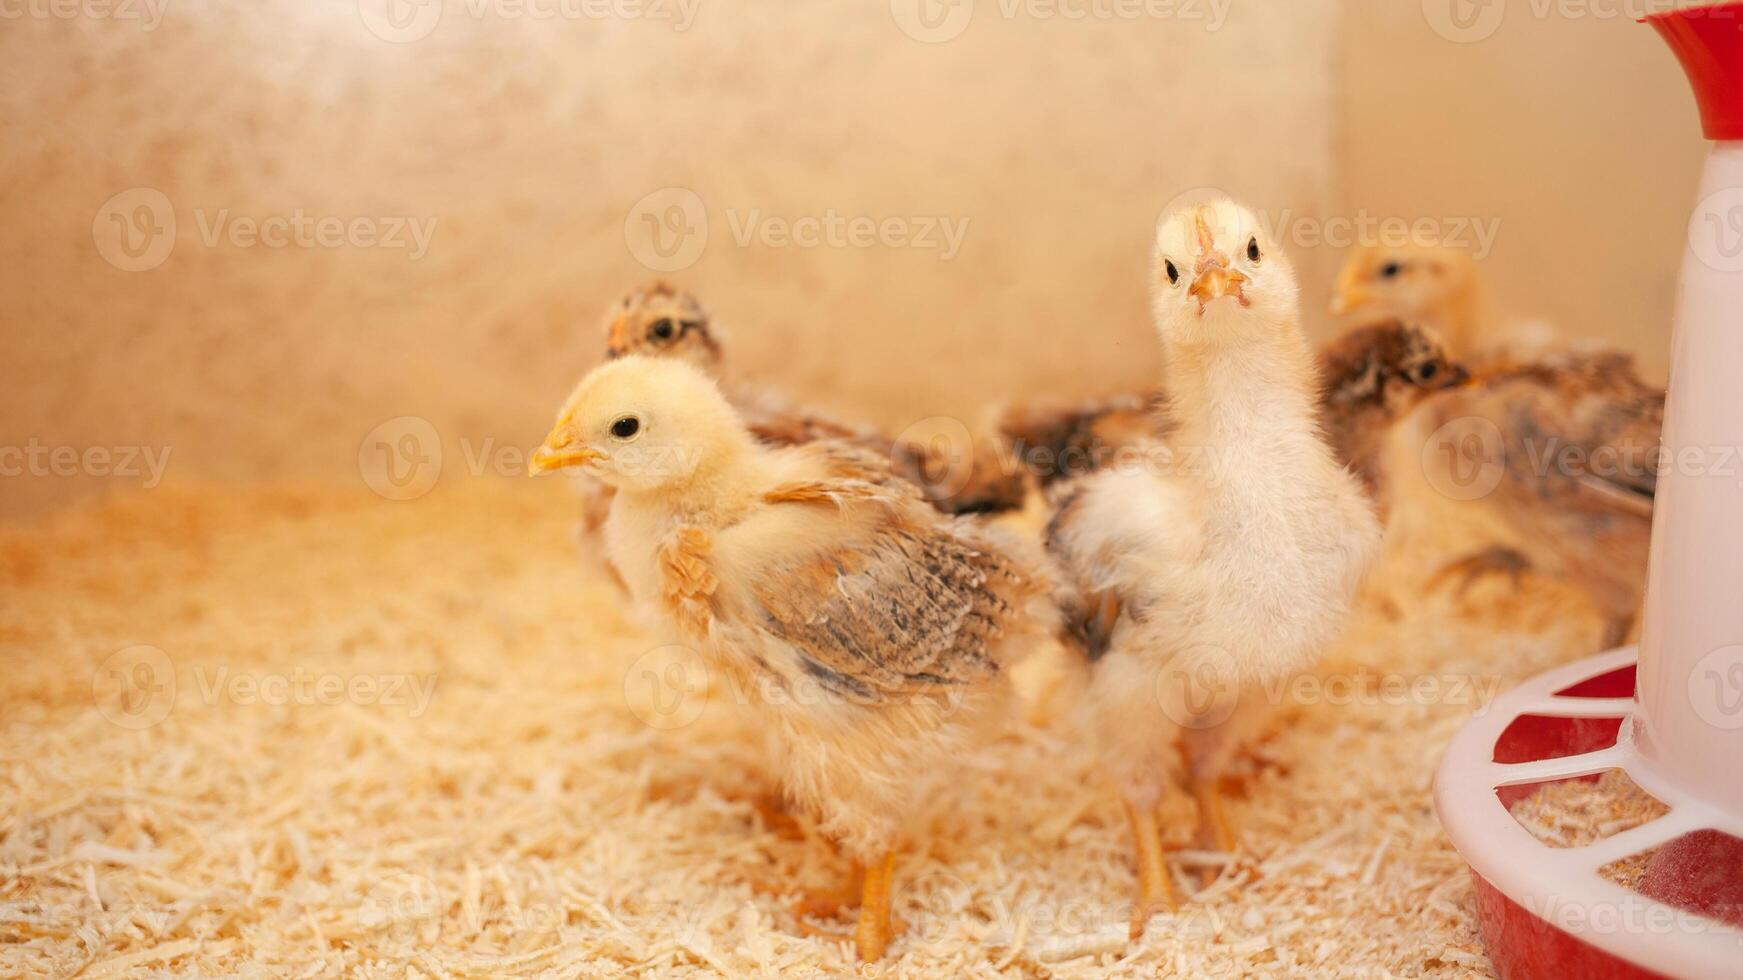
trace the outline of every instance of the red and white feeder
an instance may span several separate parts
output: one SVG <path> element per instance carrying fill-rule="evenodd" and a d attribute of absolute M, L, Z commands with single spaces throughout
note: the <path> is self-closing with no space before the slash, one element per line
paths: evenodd
<path fill-rule="evenodd" d="M 1436 806 L 1445 830 L 1474 872 L 1480 925 L 1492 961 L 1503 977 L 1743 977 L 1743 473 L 1714 461 L 1743 447 L 1743 1 L 1658 13 L 1646 19 L 1670 43 L 1695 88 L 1707 138 L 1716 141 L 1705 170 L 1682 264 L 1663 438 L 1665 464 L 1658 477 L 1642 642 L 1544 674 L 1507 693 L 1454 737 L 1436 779 Z M 1669 808 L 1662 816 L 1582 847 L 1550 848 L 1520 826 L 1508 808 L 1542 783 L 1574 778 L 1593 779 L 1617 769 Z M 1635 889 L 1600 876 L 1601 867 L 1655 849 Z"/>

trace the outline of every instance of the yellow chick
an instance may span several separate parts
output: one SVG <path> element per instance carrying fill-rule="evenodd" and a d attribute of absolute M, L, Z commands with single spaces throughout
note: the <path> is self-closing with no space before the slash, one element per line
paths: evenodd
<path fill-rule="evenodd" d="M 673 625 L 740 694 L 779 747 L 778 765 L 787 797 L 855 860 L 862 886 L 854 941 L 862 959 L 877 959 L 891 940 L 892 853 L 920 804 L 918 776 L 943 770 L 984 725 L 998 718 L 1008 689 L 1006 666 L 1029 645 L 1044 641 L 1051 627 L 1050 586 L 1039 566 L 978 525 L 939 513 L 890 471 L 888 459 L 843 442 L 821 441 L 790 448 L 769 447 L 755 439 L 711 380 L 685 362 L 628 356 L 600 367 L 580 382 L 530 466 L 534 474 L 576 466 L 617 490 L 604 530 L 609 555 L 636 600 Z"/>
<path fill-rule="evenodd" d="M 1362 575 L 1379 548 L 1380 528 L 1360 485 L 1335 458 L 1316 420 L 1318 386 L 1314 357 L 1300 325 L 1297 281 L 1289 263 L 1251 212 L 1225 199 L 1168 216 L 1157 227 L 1152 275 L 1153 313 L 1167 364 L 1162 382 L 1173 420 L 1167 442 L 1179 462 L 1166 468 L 1119 468 L 1093 474 L 1063 501 L 1048 530 L 1048 546 L 1070 584 L 1060 592 L 1068 640 L 1083 651 L 1089 673 L 1086 698 L 1101 756 L 1125 804 L 1137 853 L 1138 893 L 1130 930 L 1136 939 L 1153 913 L 1176 901 L 1162 849 L 1158 807 L 1184 781 L 1199 805 L 1201 831 L 1213 846 L 1232 853 L 1238 843 L 1218 796 L 1218 781 L 1234 752 L 1265 717 L 1258 684 L 1311 666 L 1342 630 Z"/>
<path fill-rule="evenodd" d="M 1393 316 L 1434 326 L 1456 352 L 1480 361 L 1483 355 L 1502 350 L 1515 354 L 1552 349 L 1563 341 L 1547 321 L 1505 315 L 1498 309 L 1472 255 L 1464 248 L 1435 244 L 1411 244 L 1400 247 L 1362 246 L 1355 249 L 1339 273 L 1330 305 L 1331 315 Z"/>
<path fill-rule="evenodd" d="M 1414 244 L 1401 247 L 1358 246 L 1338 274 L 1329 310 L 1334 317 L 1363 311 L 1425 321 L 1436 327 L 1453 349 L 1466 353 L 1488 347 L 1498 314 L 1471 255 L 1463 249 L 1439 245 Z"/>
<path fill-rule="evenodd" d="M 1004 472 L 989 444 L 966 447 L 962 460 L 949 459 L 926 446 L 896 442 L 869 426 L 842 421 L 827 414 L 797 406 L 787 397 L 769 386 L 731 378 L 725 369 L 723 344 L 710 316 L 692 295 L 660 281 L 632 290 L 606 314 L 607 359 L 636 355 L 684 360 L 714 379 L 757 440 L 772 446 L 797 446 L 823 439 L 851 441 L 868 451 L 891 457 L 897 474 L 915 484 L 936 508 L 951 514 L 993 514 L 1022 508 L 1027 485 L 1019 471 Z M 591 511 L 602 521 L 604 512 L 595 504 Z"/>

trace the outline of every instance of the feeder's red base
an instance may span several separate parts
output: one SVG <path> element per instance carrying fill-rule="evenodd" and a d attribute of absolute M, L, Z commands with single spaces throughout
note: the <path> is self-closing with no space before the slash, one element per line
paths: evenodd
<path fill-rule="evenodd" d="M 1584 980 L 1662 980 L 1663 975 L 1643 969 L 1573 937 L 1509 899 L 1479 875 L 1473 872 L 1478 920 L 1490 960 L 1503 980 L 1529 980 L 1578 977 Z"/>

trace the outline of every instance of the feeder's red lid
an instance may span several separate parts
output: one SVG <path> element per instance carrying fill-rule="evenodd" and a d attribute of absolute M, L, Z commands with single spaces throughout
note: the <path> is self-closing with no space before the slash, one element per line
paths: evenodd
<path fill-rule="evenodd" d="M 1743 0 L 1656 13 L 1644 18 L 1665 38 L 1680 61 L 1694 89 L 1707 139 L 1726 141 L 1743 140 Z"/>

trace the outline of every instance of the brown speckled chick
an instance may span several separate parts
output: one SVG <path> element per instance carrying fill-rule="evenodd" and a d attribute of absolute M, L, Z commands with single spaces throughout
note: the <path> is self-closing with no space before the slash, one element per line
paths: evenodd
<path fill-rule="evenodd" d="M 722 341 L 709 315 L 692 295 L 660 281 L 629 292 L 607 315 L 607 357 L 613 359 L 633 354 L 686 361 L 716 380 L 753 435 L 770 446 L 797 446 L 821 439 L 844 440 L 891 459 L 897 474 L 913 482 L 936 508 L 951 514 L 991 514 L 1021 508 L 1027 487 L 1019 472 L 1003 472 L 990 447 L 965 447 L 960 459 L 948 458 L 925 447 L 895 441 L 868 426 L 845 422 L 820 412 L 802 408 L 769 386 L 732 379 L 725 370 Z"/>
<path fill-rule="evenodd" d="M 1317 415 L 1337 458 L 1359 477 L 1384 518 L 1390 503 L 1381 457 L 1385 442 L 1394 425 L 1434 393 L 1463 384 L 1470 376 L 1463 366 L 1452 361 L 1435 330 L 1396 319 L 1353 328 L 1318 348 L 1318 370 L 1322 382 Z M 1069 407 L 1018 406 L 1002 416 L 998 428 L 1011 456 L 1022 459 L 1045 487 L 1118 463 L 1121 454 L 1136 453 L 1146 441 L 1166 436 L 1170 422 L 1165 391 L 1152 389 L 1082 402 Z"/>
<path fill-rule="evenodd" d="M 1318 416 L 1337 457 L 1361 480 L 1383 522 L 1393 502 L 1383 460 L 1386 443 L 1396 424 L 1438 393 L 1464 385 L 1471 377 L 1465 366 L 1449 359 L 1445 346 L 1431 327 L 1395 320 L 1350 329 L 1318 349 L 1318 363 L 1322 385 Z"/>
<path fill-rule="evenodd" d="M 921 805 L 922 778 L 943 770 L 1002 708 L 1011 660 L 1052 628 L 1050 587 L 1038 564 L 976 522 L 941 514 L 889 470 L 888 458 L 836 440 L 776 449 L 754 438 L 710 379 L 677 360 L 625 357 L 600 367 L 581 381 L 531 465 L 534 473 L 579 466 L 618 490 L 603 535 L 633 599 L 698 650 L 714 675 L 729 680 L 777 746 L 785 792 L 863 868 L 860 912 L 854 938 L 862 959 L 877 959 L 891 938 L 890 901 L 893 851 Z"/>
<path fill-rule="evenodd" d="M 1543 325 L 1498 316 L 1476 262 L 1463 250 L 1437 246 L 1400 249 L 1366 248 L 1353 253 L 1338 279 L 1332 311 L 1388 311 L 1442 325 L 1450 339 L 1491 348 L 1472 364 L 1479 382 L 1434 406 L 1436 422 L 1486 420 L 1492 427 L 1457 425 L 1439 448 L 1474 455 L 1506 453 L 1494 472 L 1501 482 L 1487 497 L 1516 532 L 1521 550 L 1494 546 L 1448 567 L 1437 580 L 1463 575 L 1467 584 L 1477 573 L 1500 572 L 1515 576 L 1532 564 L 1583 587 L 1606 620 L 1606 645 L 1624 641 L 1636 619 L 1643 591 L 1655 474 L 1651 464 L 1662 421 L 1664 392 L 1641 381 L 1630 355 L 1616 350 L 1554 348 L 1555 332 Z M 1468 458 L 1464 477 L 1443 473 L 1455 482 L 1473 476 Z M 1584 461 L 1607 460 L 1601 473 Z"/>
<path fill-rule="evenodd" d="M 1612 352 L 1562 354 L 1527 363 L 1493 365 L 1470 385 L 1432 404 L 1428 423 L 1440 435 L 1437 456 L 1445 460 L 1447 485 L 1482 496 L 1512 527 L 1528 562 L 1581 586 L 1606 620 L 1606 644 L 1622 643 L 1637 617 L 1644 587 L 1665 393 L 1641 381 L 1630 355 Z M 1450 566 L 1441 574 L 1518 573 L 1521 556 L 1504 548 L 1492 548 Z"/>

